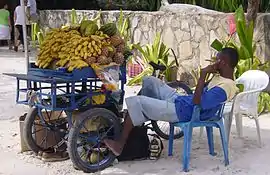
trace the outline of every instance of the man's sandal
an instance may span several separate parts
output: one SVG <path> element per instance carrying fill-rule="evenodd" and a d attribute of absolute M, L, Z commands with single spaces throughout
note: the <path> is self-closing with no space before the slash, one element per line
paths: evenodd
<path fill-rule="evenodd" d="M 151 160 L 155 160 L 159 159 L 164 148 L 162 141 L 158 135 L 154 134 L 147 134 L 153 137 L 150 143 L 149 148 L 150 152 L 150 156 L 149 159 Z"/>

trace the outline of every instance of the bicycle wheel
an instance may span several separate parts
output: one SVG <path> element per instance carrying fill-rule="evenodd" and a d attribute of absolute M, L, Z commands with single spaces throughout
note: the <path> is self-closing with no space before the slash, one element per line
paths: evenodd
<path fill-rule="evenodd" d="M 168 140 L 169 138 L 169 124 L 168 122 L 160 121 L 151 121 L 152 127 L 153 125 L 153 130 L 162 138 Z M 177 81 L 173 81 L 175 82 L 170 82 L 167 84 L 171 87 L 176 89 L 179 94 L 188 95 L 188 94 L 192 94 L 192 90 L 185 84 L 183 82 Z M 174 133 L 174 139 L 178 139 L 182 137 L 183 135 L 183 133 L 180 128 L 175 128 Z"/>
<path fill-rule="evenodd" d="M 110 151 L 102 141 L 105 138 L 116 139 L 120 136 L 120 132 L 121 128 L 119 119 L 113 112 L 104 108 L 93 108 L 95 109 L 90 109 L 78 115 L 73 126 L 70 131 L 68 139 L 68 150 L 70 158 L 73 162 L 74 166 L 83 171 L 89 173 L 93 173 L 104 169 L 108 167 L 112 164 L 115 159 L 115 155 Z"/>
<path fill-rule="evenodd" d="M 27 114 L 27 115 L 24 122 L 23 137 L 27 145 L 30 149 L 36 153 L 40 152 L 38 151 L 43 151 L 56 149 L 60 151 L 66 150 L 67 146 L 66 145 L 66 141 L 65 137 L 68 132 L 68 127 L 66 115 L 61 110 L 60 112 L 52 111 L 42 110 L 41 115 L 43 116 L 39 116 L 38 112 L 38 108 L 32 107 Z M 41 122 L 44 121 L 46 122 Z"/>

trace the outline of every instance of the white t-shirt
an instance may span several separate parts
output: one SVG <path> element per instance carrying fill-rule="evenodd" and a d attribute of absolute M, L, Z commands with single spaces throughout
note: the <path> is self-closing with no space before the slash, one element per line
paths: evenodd
<path fill-rule="evenodd" d="M 37 9 L 36 0 L 28 0 L 27 6 L 30 7 L 30 15 L 35 15 L 37 13 Z"/>
<path fill-rule="evenodd" d="M 24 20 L 25 16 L 23 15 L 23 11 L 22 6 L 17 6 L 15 10 L 16 16 L 16 17 L 15 25 L 22 25 L 24 24 Z M 30 23 L 27 17 L 26 19 L 26 25 L 30 25 Z M 26 5 L 25 8 L 25 12 L 26 14 L 27 9 Z"/>

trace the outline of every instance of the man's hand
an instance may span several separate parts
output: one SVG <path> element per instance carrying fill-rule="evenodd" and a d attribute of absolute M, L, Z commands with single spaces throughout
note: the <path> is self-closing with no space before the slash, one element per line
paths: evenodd
<path fill-rule="evenodd" d="M 218 70 L 218 63 L 216 63 L 212 65 L 209 65 L 206 67 L 202 69 L 201 68 L 201 73 L 207 74 L 208 73 L 216 73 Z"/>
<path fill-rule="evenodd" d="M 216 63 L 212 65 L 209 65 L 206 67 L 202 69 L 201 68 L 201 73 L 199 78 L 198 83 L 196 87 L 195 92 L 193 98 L 193 102 L 195 105 L 199 105 L 201 101 L 201 95 L 202 95 L 205 82 L 206 75 L 209 73 L 215 73 L 219 70 L 218 69 L 219 62 Z"/>

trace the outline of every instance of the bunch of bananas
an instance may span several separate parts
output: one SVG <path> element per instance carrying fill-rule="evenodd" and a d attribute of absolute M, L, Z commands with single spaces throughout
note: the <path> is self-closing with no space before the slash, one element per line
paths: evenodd
<path fill-rule="evenodd" d="M 99 57 L 102 53 L 102 48 L 110 45 L 109 36 L 99 31 L 89 37 L 82 37 L 80 33 L 74 29 L 67 30 L 65 27 L 61 29 L 53 29 L 48 33 L 44 39 L 44 42 L 40 45 L 40 50 L 36 64 L 40 68 L 51 68 L 53 63 L 57 67 L 64 67 L 68 68 L 68 71 L 73 71 L 74 69 L 78 69 L 89 66 L 86 59 L 93 57 Z"/>

